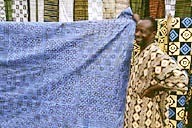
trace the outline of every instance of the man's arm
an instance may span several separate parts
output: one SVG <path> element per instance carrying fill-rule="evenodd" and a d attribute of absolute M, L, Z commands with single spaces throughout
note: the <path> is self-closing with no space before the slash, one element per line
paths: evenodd
<path fill-rule="evenodd" d="M 154 72 L 151 72 L 151 75 L 153 75 L 153 78 L 150 80 L 154 80 L 157 82 L 152 82 L 155 84 L 151 84 L 149 88 L 145 89 L 141 95 L 141 97 L 145 97 L 144 96 L 152 98 L 153 97 L 157 95 L 159 91 L 170 91 L 168 90 L 181 91 L 186 92 L 188 89 L 188 85 L 189 79 L 187 73 L 180 68 L 175 60 L 174 60 L 169 56 L 165 54 L 163 56 L 163 54 L 156 57 L 156 58 L 152 63 L 153 66 L 151 67 Z M 156 73 L 155 69 L 158 65 L 159 68 L 161 68 L 161 72 L 157 71 Z"/>

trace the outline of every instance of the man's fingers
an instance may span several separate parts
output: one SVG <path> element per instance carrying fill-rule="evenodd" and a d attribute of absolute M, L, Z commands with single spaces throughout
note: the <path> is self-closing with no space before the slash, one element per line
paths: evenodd
<path fill-rule="evenodd" d="M 172 17 L 170 13 L 168 15 L 167 21 L 167 25 L 168 33 L 169 33 L 172 27 Z"/>
<path fill-rule="evenodd" d="M 151 91 L 145 90 L 140 96 L 141 98 L 146 97 L 152 98 L 155 97 L 156 93 L 155 91 Z"/>
<path fill-rule="evenodd" d="M 133 14 L 133 18 L 137 23 L 140 19 L 140 16 L 137 14 Z"/>
<path fill-rule="evenodd" d="M 147 95 L 147 91 L 146 90 L 139 96 L 142 98 L 146 96 Z"/>

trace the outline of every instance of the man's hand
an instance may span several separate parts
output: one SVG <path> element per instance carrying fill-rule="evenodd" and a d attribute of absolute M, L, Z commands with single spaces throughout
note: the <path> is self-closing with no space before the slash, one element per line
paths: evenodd
<path fill-rule="evenodd" d="M 157 94 L 158 96 L 158 92 L 161 91 L 166 91 L 166 89 L 164 87 L 158 85 L 150 87 L 145 90 L 144 91 L 141 95 L 141 98 L 146 97 L 152 98 L 156 96 Z"/>
<path fill-rule="evenodd" d="M 133 18 L 137 23 L 140 19 L 140 16 L 137 14 L 133 14 Z"/>
<path fill-rule="evenodd" d="M 144 91 L 141 95 L 140 97 L 143 98 L 143 97 L 147 97 L 151 98 L 155 97 L 155 96 L 157 93 L 155 90 L 148 89 L 144 90 Z"/>

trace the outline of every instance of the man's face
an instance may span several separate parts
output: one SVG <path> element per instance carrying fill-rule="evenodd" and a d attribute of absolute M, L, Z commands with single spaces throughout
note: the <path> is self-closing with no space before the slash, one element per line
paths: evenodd
<path fill-rule="evenodd" d="M 153 31 L 151 30 L 152 24 L 150 20 L 140 20 L 137 25 L 136 29 L 135 36 L 136 43 L 140 46 L 144 45 L 144 43 L 148 43 L 152 37 L 153 35 Z"/>

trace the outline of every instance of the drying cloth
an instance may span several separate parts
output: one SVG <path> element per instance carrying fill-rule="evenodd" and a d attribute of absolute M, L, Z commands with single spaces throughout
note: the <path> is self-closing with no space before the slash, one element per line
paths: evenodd
<path fill-rule="evenodd" d="M 149 16 L 149 0 L 130 0 L 130 7 L 132 8 L 133 12 L 139 14 L 141 18 L 143 18 Z"/>
<path fill-rule="evenodd" d="M 0 97 L 0 127 L 3 128 L 119 128 L 123 127 L 123 119 L 127 84 L 129 76 L 129 69 L 134 37 L 135 23 L 131 18 L 132 11 L 129 8 L 120 15 L 118 19 L 97 21 L 84 21 L 63 23 L 45 22 L 1 22 L 0 25 Z"/>
<path fill-rule="evenodd" d="M 74 0 L 74 5 L 73 20 L 75 21 L 84 20 L 88 20 L 88 0 Z"/>
<path fill-rule="evenodd" d="M 159 18 L 163 18 L 165 14 L 165 5 L 164 0 L 149 0 L 149 7 L 150 17 L 155 18 L 153 19 Z"/>
<path fill-rule="evenodd" d="M 5 7 L 5 5 L 4 0 L 0 0 L 0 21 L 6 21 Z"/>

